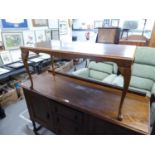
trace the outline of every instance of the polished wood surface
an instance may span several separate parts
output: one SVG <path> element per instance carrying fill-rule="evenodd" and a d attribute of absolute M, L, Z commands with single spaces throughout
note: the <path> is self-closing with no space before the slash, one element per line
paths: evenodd
<path fill-rule="evenodd" d="M 154 24 L 151 36 L 149 44 L 150 47 L 155 47 L 155 22 Z"/>
<path fill-rule="evenodd" d="M 34 47 L 21 47 L 22 51 L 24 50 L 36 52 L 41 52 L 45 53 L 50 54 L 57 57 L 76 58 L 89 58 L 97 60 L 103 60 L 113 61 L 117 63 L 121 66 L 130 66 L 134 58 L 135 50 L 136 48 L 137 47 L 128 45 L 129 46 L 123 45 L 103 44 L 98 43 L 78 42 L 70 42 L 54 41 L 50 41 L 48 42 L 44 42 L 36 43 Z M 117 61 L 120 60 L 121 62 Z"/>
<path fill-rule="evenodd" d="M 118 66 L 121 72 L 124 77 L 124 88 L 122 94 L 120 103 L 120 107 L 118 115 L 118 119 L 122 121 L 123 116 L 122 115 L 122 108 L 125 97 L 128 90 L 129 82 L 130 84 L 131 72 L 131 66 L 133 62 L 136 48 L 135 46 L 120 45 L 108 44 L 91 43 L 81 42 L 72 42 L 52 41 L 48 41 L 50 42 L 46 42 L 36 43 L 34 47 L 21 47 L 22 55 L 22 59 L 27 72 L 31 81 L 31 86 L 30 86 L 33 90 L 33 82 L 29 69 L 27 61 L 29 53 L 29 51 L 31 51 L 36 53 L 40 53 L 40 52 L 49 54 L 52 56 L 74 59 L 75 58 L 89 58 L 92 60 L 104 61 L 102 60 L 111 61 L 117 63 Z"/>
<path fill-rule="evenodd" d="M 143 46 L 147 46 L 149 41 L 145 36 L 139 35 L 131 35 L 126 38 L 124 38 L 120 39 L 119 44 L 130 45 Z"/>
<path fill-rule="evenodd" d="M 119 103 L 121 91 L 114 89 L 98 85 L 88 82 L 61 75 L 54 76 L 48 73 L 44 73 L 46 74 L 39 75 L 33 77 L 34 81 L 34 88 L 33 90 L 29 88 L 30 84 L 30 80 L 22 84 L 22 88 L 23 87 L 28 90 L 47 97 L 62 104 L 66 106 L 88 114 L 107 121 L 112 123 L 116 125 L 124 127 L 142 134 L 149 134 L 149 107 L 150 109 L 149 100 L 147 97 L 134 94 L 128 93 L 125 99 L 125 103 L 123 108 L 124 118 L 121 122 L 117 120 L 117 110 L 119 107 Z"/>

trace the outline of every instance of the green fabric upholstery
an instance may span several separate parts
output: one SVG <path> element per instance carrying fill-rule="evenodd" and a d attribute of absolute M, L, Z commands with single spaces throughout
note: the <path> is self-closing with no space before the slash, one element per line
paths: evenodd
<path fill-rule="evenodd" d="M 97 80 L 103 80 L 106 76 L 107 78 L 108 74 L 103 72 L 98 71 L 90 69 L 89 73 L 89 77 Z"/>
<path fill-rule="evenodd" d="M 155 94 L 155 82 L 152 87 L 151 93 L 154 94 Z"/>
<path fill-rule="evenodd" d="M 74 72 L 72 72 L 73 75 L 80 76 L 86 78 L 88 78 L 89 74 L 89 69 L 87 68 L 83 68 Z"/>
<path fill-rule="evenodd" d="M 151 80 L 155 81 L 155 66 L 146 65 L 144 64 L 140 64 L 134 63 L 132 67 L 132 74 L 133 76 L 142 77 L 147 79 L 151 79 Z"/>
<path fill-rule="evenodd" d="M 118 75 L 120 76 L 116 76 L 112 82 L 112 85 L 117 85 L 115 86 L 123 87 L 124 83 L 124 79 L 122 75 Z"/>
<path fill-rule="evenodd" d="M 113 65 L 111 64 L 104 63 L 100 62 L 96 63 L 95 61 L 91 61 L 88 66 L 88 67 L 90 70 L 94 70 L 107 73 L 110 74 L 112 74 L 113 70 Z"/>
<path fill-rule="evenodd" d="M 150 88 L 152 87 L 153 83 L 153 81 L 146 79 L 133 76 L 131 76 L 131 82 L 130 80 L 129 90 L 137 91 L 140 92 L 145 93 L 149 98 L 151 95 Z M 122 75 L 118 75 L 120 76 L 116 76 L 112 82 L 111 83 L 111 84 L 116 86 L 123 87 L 124 83 L 124 79 Z"/>
<path fill-rule="evenodd" d="M 145 89 L 146 90 L 151 91 L 153 83 L 153 81 L 149 79 L 139 77 L 133 76 L 131 76 L 130 86 L 133 87 L 141 89 Z"/>
<path fill-rule="evenodd" d="M 114 72 L 117 72 L 117 65 L 115 63 L 109 62 L 100 62 L 90 61 L 88 67 L 89 68 L 85 68 L 79 69 L 79 70 L 72 73 L 74 75 L 80 76 L 86 78 L 95 80 L 100 81 L 101 81 L 110 75 Z M 115 68 L 114 70 L 114 66 L 115 64 Z"/>
<path fill-rule="evenodd" d="M 155 48 L 147 47 L 137 47 L 136 49 L 135 58 L 135 62 L 141 64 L 151 65 L 155 66 Z"/>
<path fill-rule="evenodd" d="M 155 94 L 155 85 L 154 87 L 155 79 L 155 48 L 145 47 L 137 47 L 135 55 L 135 59 L 134 63 L 132 67 L 132 74 L 130 83 L 129 88 L 131 90 L 135 90 L 143 92 L 146 92 L 147 96 L 151 96 L 151 91 L 152 93 L 154 92 Z M 123 87 L 124 81 L 123 77 L 121 75 L 117 77 L 112 81 L 112 84 L 122 87 Z"/>
<path fill-rule="evenodd" d="M 103 83 L 112 84 L 112 83 L 117 76 L 116 74 L 112 74 L 106 77 L 102 80 Z"/>
<path fill-rule="evenodd" d="M 155 102 L 153 102 L 151 106 L 151 118 L 150 122 L 151 126 L 154 124 L 155 120 Z"/>

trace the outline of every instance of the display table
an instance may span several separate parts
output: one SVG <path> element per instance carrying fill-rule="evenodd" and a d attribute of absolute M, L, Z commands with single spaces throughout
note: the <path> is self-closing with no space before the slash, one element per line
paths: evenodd
<path fill-rule="evenodd" d="M 34 89 L 30 88 L 31 83 L 28 81 L 22 84 L 30 116 L 34 126 L 34 131 L 37 135 L 37 128 L 34 122 L 36 122 L 49 129 L 57 134 L 149 134 L 149 111 L 150 109 L 149 100 L 147 97 L 134 94 L 128 92 L 125 99 L 125 103 L 123 108 L 124 118 L 121 122 L 117 120 L 117 110 L 119 107 L 119 103 L 121 92 L 122 91 L 111 88 L 104 87 L 100 85 L 77 79 L 71 77 L 67 77 L 61 74 L 54 76 L 50 73 L 46 73 L 33 77 L 34 85 Z"/>
<path fill-rule="evenodd" d="M 31 84 L 30 88 L 33 89 L 33 82 L 32 77 L 29 71 L 28 63 L 27 63 L 30 50 L 31 51 L 37 53 L 44 53 L 48 54 L 52 57 L 58 57 L 70 59 L 81 58 L 86 58 L 97 61 L 111 61 L 117 63 L 119 69 L 124 77 L 124 87 L 122 93 L 119 107 L 118 112 L 118 119 L 121 120 L 123 119 L 122 110 L 123 103 L 127 92 L 130 81 L 131 75 L 131 66 L 133 62 L 134 58 L 135 52 L 136 47 L 134 46 L 119 45 L 109 44 L 89 43 L 85 42 L 70 42 L 52 41 L 48 41 L 50 42 L 46 42 L 36 43 L 34 47 L 21 47 L 22 55 L 22 59 L 30 79 L 31 83 Z M 54 66 L 53 68 L 53 74 L 55 74 L 54 71 Z"/>

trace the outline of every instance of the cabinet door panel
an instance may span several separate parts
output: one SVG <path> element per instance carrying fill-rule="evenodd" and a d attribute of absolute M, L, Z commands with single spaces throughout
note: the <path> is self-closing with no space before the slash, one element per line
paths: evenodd
<path fill-rule="evenodd" d="M 41 95 L 39 95 L 36 93 L 24 90 L 25 98 L 26 96 L 26 101 L 28 105 L 30 114 L 32 119 L 33 119 L 39 123 L 40 123 L 46 126 L 53 126 L 53 117 L 51 113 L 50 114 L 51 110 L 49 109 L 53 107 L 48 105 L 50 104 L 50 100 L 47 98 Z"/>
<path fill-rule="evenodd" d="M 83 113 L 73 109 L 65 106 L 58 103 L 56 103 L 56 105 L 55 103 L 53 107 L 54 113 L 55 113 L 64 117 L 80 124 L 83 122 Z"/>
<path fill-rule="evenodd" d="M 82 125 L 80 125 L 77 123 L 63 117 L 59 115 L 55 115 L 54 123 L 55 125 L 55 129 L 57 134 L 72 135 L 84 134 L 83 133 L 83 129 Z"/>

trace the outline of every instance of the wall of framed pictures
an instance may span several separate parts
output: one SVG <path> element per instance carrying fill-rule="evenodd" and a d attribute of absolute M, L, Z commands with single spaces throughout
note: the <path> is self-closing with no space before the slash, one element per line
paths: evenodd
<path fill-rule="evenodd" d="M 20 46 L 24 45 L 27 46 L 33 47 L 36 42 L 47 41 L 54 39 L 54 40 L 58 40 L 62 38 L 65 38 L 66 36 L 72 38 L 71 34 L 68 33 L 68 28 L 69 26 L 67 20 L 49 19 L 0 19 L 0 42 L 4 47 L 5 50 L 18 50 Z"/>

